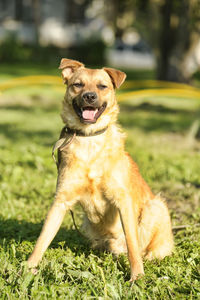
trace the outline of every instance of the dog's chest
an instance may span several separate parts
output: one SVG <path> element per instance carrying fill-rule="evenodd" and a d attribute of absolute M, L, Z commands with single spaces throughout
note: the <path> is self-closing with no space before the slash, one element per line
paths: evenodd
<path fill-rule="evenodd" d="M 98 158 L 100 158 L 102 149 L 103 140 L 101 136 L 97 136 L 93 137 L 92 136 L 90 137 L 78 137 L 78 138 L 75 143 L 73 143 L 70 147 L 70 152 L 74 154 L 73 155 L 79 162 L 84 164 L 88 166 L 91 166 L 98 162 Z"/>
<path fill-rule="evenodd" d="M 80 202 L 89 220 L 93 223 L 99 223 L 105 214 L 108 208 L 109 204 L 103 193 L 103 167 L 100 167 L 98 162 L 94 161 L 87 170 L 85 174 L 85 180 L 86 186 L 85 191 L 82 196 Z"/>
<path fill-rule="evenodd" d="M 72 149 L 73 153 L 76 158 L 76 162 L 78 163 L 81 174 L 80 175 L 84 177 L 83 180 L 85 187 L 84 191 L 80 198 L 80 203 L 88 218 L 92 223 L 98 223 L 102 219 L 105 214 L 107 210 L 109 205 L 107 200 L 104 196 L 102 191 L 103 179 L 104 171 L 103 158 L 105 154 L 105 150 L 102 146 L 102 138 L 99 136 L 96 137 L 89 137 L 85 138 L 83 137 L 79 139 L 77 145 L 76 143 Z"/>
<path fill-rule="evenodd" d="M 80 203 L 90 222 L 97 224 L 98 223 L 103 219 L 109 207 L 109 203 L 108 202 L 103 196 L 101 192 L 96 189 L 94 192 L 94 188 L 93 188 L 84 194 L 80 201 Z"/>
<path fill-rule="evenodd" d="M 104 161 L 107 156 L 106 150 L 104 146 L 104 141 L 101 136 L 96 136 L 94 137 L 81 137 L 76 140 L 77 141 L 70 146 L 70 151 L 71 155 L 69 157 L 70 163 L 73 170 L 76 170 L 76 180 L 72 182 L 75 183 L 77 188 L 77 191 L 82 191 L 77 194 L 80 203 L 90 222 L 98 224 L 103 218 L 108 210 L 110 206 L 109 202 L 105 197 L 103 192 L 104 180 L 105 166 Z M 69 169 L 69 173 L 70 175 L 70 167 Z M 68 182 L 69 184 L 70 178 Z"/>

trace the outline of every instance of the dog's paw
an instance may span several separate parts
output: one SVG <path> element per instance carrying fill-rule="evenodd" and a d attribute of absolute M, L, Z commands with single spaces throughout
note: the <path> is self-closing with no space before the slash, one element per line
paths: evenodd
<path fill-rule="evenodd" d="M 29 270 L 32 274 L 36 275 L 38 271 L 36 267 L 37 267 L 37 263 L 30 257 L 27 262 L 27 266 Z"/>
<path fill-rule="evenodd" d="M 30 272 L 34 275 L 36 275 L 38 272 L 39 271 L 35 268 L 29 268 Z"/>
<path fill-rule="evenodd" d="M 139 279 L 143 277 L 144 276 L 144 272 L 140 272 L 142 273 L 134 274 L 135 273 L 132 274 L 130 279 L 129 282 L 134 282 L 134 281 Z"/>
<path fill-rule="evenodd" d="M 144 271 L 143 264 L 136 264 L 132 270 L 131 268 L 131 275 L 130 282 L 134 282 L 135 280 L 139 279 L 144 275 Z"/>

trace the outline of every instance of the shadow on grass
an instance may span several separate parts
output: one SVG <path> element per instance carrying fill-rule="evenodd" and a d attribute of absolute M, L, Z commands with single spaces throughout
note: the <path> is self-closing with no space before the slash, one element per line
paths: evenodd
<path fill-rule="evenodd" d="M 41 67 L 41 63 L 27 64 L 29 63 L 14 63 L 6 64 L 2 63 L 1 66 L 1 73 L 5 75 L 11 76 L 20 76 L 38 75 L 42 74 L 55 75 L 59 76 L 60 74 L 59 70 L 58 72 L 58 67 L 56 64 L 50 65 L 43 64 Z"/>
<path fill-rule="evenodd" d="M 188 110 L 187 109 L 179 108 L 174 108 L 166 107 L 165 105 L 157 104 L 152 104 L 148 102 L 144 102 L 136 106 L 126 103 L 120 105 L 121 109 L 121 111 L 126 112 L 131 112 L 135 111 L 140 110 L 151 112 L 167 113 L 177 114 L 178 113 L 184 114 L 184 113 L 188 114 Z M 194 112 L 195 111 L 191 111 L 190 114 L 193 114 Z"/>
<path fill-rule="evenodd" d="M 32 113 L 34 114 L 38 112 L 38 111 L 43 114 L 43 113 L 47 112 L 48 113 L 52 113 L 52 112 L 59 115 L 60 112 L 59 107 L 57 103 L 53 103 L 46 105 L 43 106 L 38 102 L 43 100 L 43 98 L 36 95 L 37 96 L 33 97 L 32 98 L 33 103 L 35 100 L 34 106 L 32 105 L 28 106 L 22 104 L 16 105 L 12 105 L 6 106 L 4 105 L 3 109 L 8 111 L 19 111 L 23 113 L 27 112 Z M 10 120 L 11 122 L 13 121 L 11 120 Z M 38 103 L 38 107 L 37 105 Z M 1 106 L 0 108 L 1 110 Z"/>
<path fill-rule="evenodd" d="M 182 133 L 190 128 L 194 121 L 195 120 L 200 118 L 200 110 L 190 111 L 186 109 L 169 108 L 162 105 L 152 105 L 148 103 L 143 103 L 139 105 L 134 106 L 127 104 L 121 104 L 120 109 L 121 107 L 121 113 L 119 117 L 120 122 L 122 126 L 129 129 L 133 128 L 137 128 L 147 132 L 152 132 L 150 131 L 159 132 L 178 132 Z"/>
<path fill-rule="evenodd" d="M 24 220 L 20 221 L 16 219 L 4 219 L 0 216 L 0 245 L 5 245 L 5 240 L 8 246 L 12 241 L 18 242 L 27 241 L 35 243 L 41 231 L 44 222 L 36 223 L 28 222 Z M 66 247 L 70 248 L 76 254 L 84 252 L 89 254 L 90 250 L 90 245 L 87 239 L 80 235 L 76 230 L 60 228 L 60 229 L 53 241 L 49 247 L 50 248 L 57 248 L 61 247 L 58 242 L 65 242 Z"/>
<path fill-rule="evenodd" d="M 10 142 L 15 143 L 21 142 L 19 141 L 29 141 L 33 142 L 33 141 L 43 146 L 48 146 L 52 147 L 54 143 L 59 137 L 59 132 L 58 132 L 56 137 L 51 130 L 34 130 L 34 131 L 18 129 L 16 125 L 14 124 L 9 125 L 7 124 L 1 124 L 0 126 L 0 130 L 6 138 L 10 140 Z"/>

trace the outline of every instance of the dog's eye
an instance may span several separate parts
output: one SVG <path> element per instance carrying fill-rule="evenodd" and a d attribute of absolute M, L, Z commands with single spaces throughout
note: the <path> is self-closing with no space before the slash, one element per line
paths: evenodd
<path fill-rule="evenodd" d="M 98 89 L 103 90 L 107 88 L 107 86 L 102 84 L 98 84 L 100 85 L 97 85 Z"/>
<path fill-rule="evenodd" d="M 83 87 L 85 85 L 82 83 L 74 83 L 73 86 L 79 88 Z"/>

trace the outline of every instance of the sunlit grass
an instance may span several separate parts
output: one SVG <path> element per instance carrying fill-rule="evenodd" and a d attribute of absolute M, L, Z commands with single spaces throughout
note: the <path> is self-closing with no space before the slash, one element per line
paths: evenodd
<path fill-rule="evenodd" d="M 52 146 L 57 139 L 63 125 L 59 115 L 64 91 L 59 91 L 48 85 L 17 88 L 5 92 L 1 97 L 0 104 L 0 202 L 1 206 L 0 217 L 0 298 L 5 299 L 157 299 L 198 299 L 200 295 L 200 228 L 194 225 L 200 222 L 200 144 L 198 139 L 188 140 L 188 134 L 194 121 L 200 117 L 200 102 L 195 99 L 180 99 L 176 97 L 147 97 L 138 100 L 121 102 L 121 112 L 119 118 L 119 122 L 127 134 L 126 148 L 139 166 L 142 174 L 155 193 L 161 192 L 168 204 L 174 225 L 188 224 L 192 226 L 175 233 L 175 240 L 176 247 L 173 256 L 160 261 L 145 262 L 145 276 L 132 285 L 128 282 L 130 273 L 127 257 L 122 255 L 117 260 L 109 253 L 91 250 L 88 242 L 78 235 L 74 228 L 69 213 L 65 219 L 63 225 L 55 239 L 47 251 L 40 265 L 38 274 L 34 276 L 25 269 L 24 262 L 30 254 L 41 229 L 46 213 L 52 202 L 55 190 L 57 170 L 51 156 Z M 80 225 L 82 212 L 80 208 L 76 208 L 75 212 L 77 224 Z"/>

